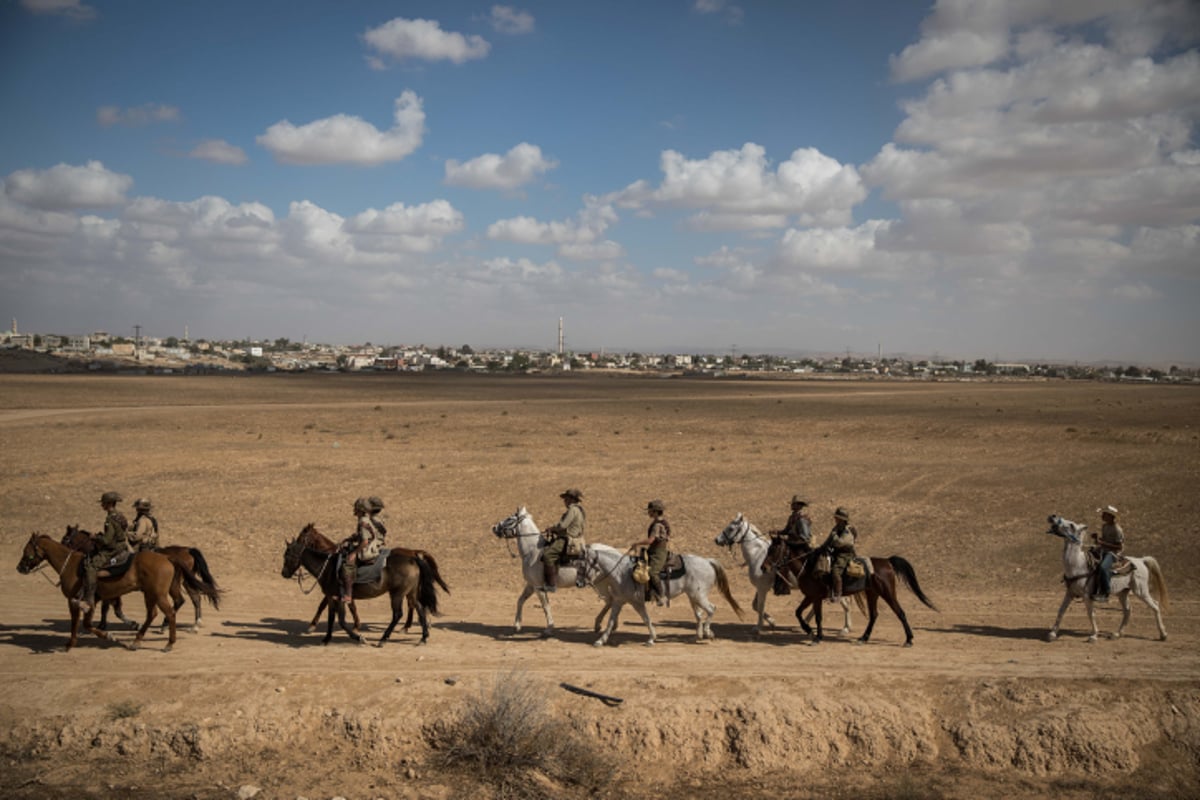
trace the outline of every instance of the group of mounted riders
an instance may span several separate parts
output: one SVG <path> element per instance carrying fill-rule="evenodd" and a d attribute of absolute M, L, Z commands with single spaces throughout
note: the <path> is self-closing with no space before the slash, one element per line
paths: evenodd
<path fill-rule="evenodd" d="M 92 609 L 96 601 L 98 578 L 107 576 L 107 570 L 121 566 L 133 553 L 157 550 L 159 540 L 159 524 L 157 518 L 151 514 L 153 507 L 149 499 L 139 498 L 134 501 L 135 518 L 131 526 L 126 516 L 116 508 L 124 499 L 118 492 L 108 491 L 101 495 L 100 504 L 106 515 L 101 531 L 92 536 L 92 551 L 83 560 L 82 566 L 84 579 L 80 595 L 72 600 L 73 605 L 85 612 Z"/>

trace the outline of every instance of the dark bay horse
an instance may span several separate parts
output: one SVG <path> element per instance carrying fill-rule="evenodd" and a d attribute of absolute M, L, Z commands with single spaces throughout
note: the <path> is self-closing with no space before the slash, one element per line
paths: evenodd
<path fill-rule="evenodd" d="M 897 616 L 905 631 L 905 647 L 912 647 L 913 633 L 897 597 L 897 574 L 923 604 L 932 609 L 937 610 L 921 589 L 912 565 L 903 557 L 894 555 L 888 558 L 869 558 L 871 568 L 863 582 L 846 578 L 843 594 L 847 596 L 861 593 L 865 595 L 869 621 L 858 642 L 868 643 L 878 615 L 877 605 L 881 597 Z M 800 590 L 804 597 L 795 613 L 802 629 L 813 637 L 813 643 L 823 641 L 822 602 L 828 595 L 829 587 L 826 577 L 818 576 L 815 571 L 816 562 L 823 552 L 819 548 L 805 555 L 790 559 L 779 568 L 787 581 Z M 816 625 L 816 634 L 804 619 L 804 612 L 811 604 Z"/>
<path fill-rule="evenodd" d="M 171 593 L 176 614 L 184 602 L 182 590 L 186 591 L 194 608 L 194 621 L 191 631 L 199 630 L 202 619 L 202 597 L 207 595 L 199 589 L 186 585 L 182 577 L 185 572 L 193 574 L 203 586 L 208 587 L 210 596 L 219 596 L 223 593 L 216 584 L 204 556 L 198 548 L 183 546 L 169 546 L 155 549 L 182 569 L 172 584 Z M 94 541 L 91 533 L 73 525 L 68 527 L 61 542 L 71 548 L 89 555 L 94 551 Z M 106 629 L 106 616 L 110 607 L 123 622 L 137 626 L 124 617 L 119 596 L 111 601 L 103 601 L 99 628 Z"/>
<path fill-rule="evenodd" d="M 97 594 L 101 601 L 113 599 L 134 591 L 141 591 L 146 607 L 146 618 L 129 649 L 137 649 L 158 610 L 162 611 L 169 625 L 169 642 L 163 651 L 170 652 L 176 641 L 175 609 L 170 590 L 179 568 L 162 554 L 149 551 L 131 555 L 132 563 L 120 577 L 100 579 L 97 585 Z M 84 556 L 47 536 L 34 532 L 25 546 L 17 568 L 20 573 L 28 574 L 44 561 L 57 573 L 61 592 L 69 601 L 77 596 L 83 580 L 79 568 Z M 71 618 L 71 634 L 65 649 L 69 650 L 76 644 L 82 612 L 74 603 L 68 602 Z M 182 573 L 184 582 L 207 596 L 216 607 L 219 597 L 202 585 L 191 573 Z M 103 639 L 110 638 L 106 632 L 95 627 L 92 622 L 94 607 L 82 615 L 82 622 L 86 630 Z"/>
<path fill-rule="evenodd" d="M 437 584 L 446 585 L 435 576 L 436 568 L 413 551 L 396 548 L 391 550 L 381 571 L 380 578 L 374 583 L 355 583 L 353 589 L 354 598 L 368 599 L 387 593 L 391 598 L 392 618 L 379 642 L 379 647 L 389 639 L 401 616 L 405 599 L 409 600 L 410 610 L 415 607 L 422 630 L 421 644 L 427 643 L 429 634 L 428 613 L 438 614 Z M 337 568 L 337 546 L 309 523 L 294 540 L 285 543 L 284 561 L 281 573 L 284 578 L 291 578 L 301 566 L 315 577 L 328 605 L 327 630 L 322 642 L 327 645 L 332 637 L 335 615 L 343 630 L 356 642 L 365 643 L 364 639 L 346 623 L 344 605 L 335 599 L 340 593 L 340 579 Z"/>
<path fill-rule="evenodd" d="M 428 551 L 399 548 L 393 550 L 417 559 L 421 558 L 429 565 L 434 581 L 449 595 L 450 589 L 440 574 L 436 560 Z M 339 545 L 318 531 L 314 526 L 310 525 L 305 529 L 309 529 L 309 543 L 315 549 L 327 554 L 336 555 Z M 315 630 L 322 613 L 326 610 L 330 602 L 329 596 L 323 595 L 317 610 L 307 629 L 309 631 Z M 353 629 L 360 632 L 361 624 L 355 600 L 352 598 L 348 607 L 353 617 Z M 416 605 L 410 601 L 403 631 L 407 633 L 411 629 Z M 333 560 L 322 563 L 329 565 L 325 568 L 333 568 Z"/>

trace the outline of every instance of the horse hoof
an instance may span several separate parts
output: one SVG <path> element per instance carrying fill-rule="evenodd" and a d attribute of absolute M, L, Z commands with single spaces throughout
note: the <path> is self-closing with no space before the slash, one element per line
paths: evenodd
<path fill-rule="evenodd" d="M 646 647 L 651 647 L 655 645 L 655 641 L 653 640 L 649 640 L 643 644 Z"/>
<path fill-rule="evenodd" d="M 1166 641 L 1167 639 L 1167 634 L 1163 633 L 1160 637 L 1159 641 Z"/>
<path fill-rule="evenodd" d="M 605 642 L 601 639 L 602 640 L 598 640 L 593 643 L 593 647 L 598 648 L 600 648 L 604 646 Z"/>
<path fill-rule="evenodd" d="M 553 638 L 556 636 L 556 632 L 553 630 L 548 628 L 543 630 L 540 634 L 540 638 L 546 639 L 547 638 Z"/>
<path fill-rule="evenodd" d="M 911 648 L 913 645 L 912 641 L 906 641 L 903 646 L 907 648 Z"/>
<path fill-rule="evenodd" d="M 317 625 L 309 625 L 305 628 L 304 633 L 309 633 L 313 632 L 317 629 Z"/>
<path fill-rule="evenodd" d="M 1056 641 L 1057 637 L 1057 636 L 1054 632 L 1050 632 L 1047 636 L 1047 640 L 1048 642 L 1052 642 Z"/>
<path fill-rule="evenodd" d="M 1089 644 L 1092 643 L 1096 642 L 1098 637 L 1097 635 L 1092 635 L 1088 637 L 1087 641 Z"/>
<path fill-rule="evenodd" d="M 167 653 L 171 652 L 173 648 L 172 649 L 172 645 L 168 644 L 169 645 L 165 646 L 162 652 Z"/>

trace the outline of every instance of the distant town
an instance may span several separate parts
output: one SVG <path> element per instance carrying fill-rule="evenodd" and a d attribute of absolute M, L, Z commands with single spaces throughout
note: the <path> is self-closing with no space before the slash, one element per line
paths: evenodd
<path fill-rule="evenodd" d="M 217 340 L 143 336 L 125 337 L 98 331 L 85 335 L 19 332 L 15 319 L 10 330 L 0 334 L 0 351 L 43 357 L 38 371 L 173 374 L 308 372 L 399 372 L 437 370 L 489 373 L 529 373 L 607 370 L 715 377 L 771 373 L 820 378 L 861 378 L 925 380 L 1025 378 L 1191 383 L 1200 383 L 1200 369 L 1175 366 L 1163 369 L 1133 365 L 1114 365 L 994 362 L 983 358 L 972 360 L 870 356 L 847 354 L 803 358 L 749 353 L 708 354 L 699 353 L 575 352 L 558 349 L 476 349 L 471 346 L 383 345 L 332 345 L 288 340 Z"/>

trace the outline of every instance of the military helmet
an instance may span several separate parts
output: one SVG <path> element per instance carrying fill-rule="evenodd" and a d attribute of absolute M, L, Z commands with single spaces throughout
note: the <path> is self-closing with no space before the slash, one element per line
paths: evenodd
<path fill-rule="evenodd" d="M 146 498 L 139 498 L 134 501 L 133 506 L 134 510 L 149 512 L 152 508 L 152 504 L 150 500 Z"/>
<path fill-rule="evenodd" d="M 355 513 L 369 513 L 369 505 L 368 500 L 365 496 L 361 496 L 356 498 L 353 504 L 353 509 Z"/>
<path fill-rule="evenodd" d="M 843 507 L 838 506 L 834 513 L 834 518 L 845 521 L 849 521 L 850 517 L 849 512 Z"/>
<path fill-rule="evenodd" d="M 121 495 L 114 491 L 103 492 L 99 502 L 103 505 L 108 504 L 115 504 L 120 503 L 123 499 Z"/>
<path fill-rule="evenodd" d="M 666 510 L 663 501 L 658 499 L 653 499 L 647 505 L 647 511 L 652 511 L 662 513 Z"/>
<path fill-rule="evenodd" d="M 373 514 L 382 511 L 385 507 L 383 500 L 377 496 L 371 496 L 367 498 L 368 511 Z"/>
<path fill-rule="evenodd" d="M 581 490 L 573 488 L 568 488 L 560 494 L 560 498 L 567 499 L 571 499 L 577 501 L 581 501 L 583 497 Z"/>

